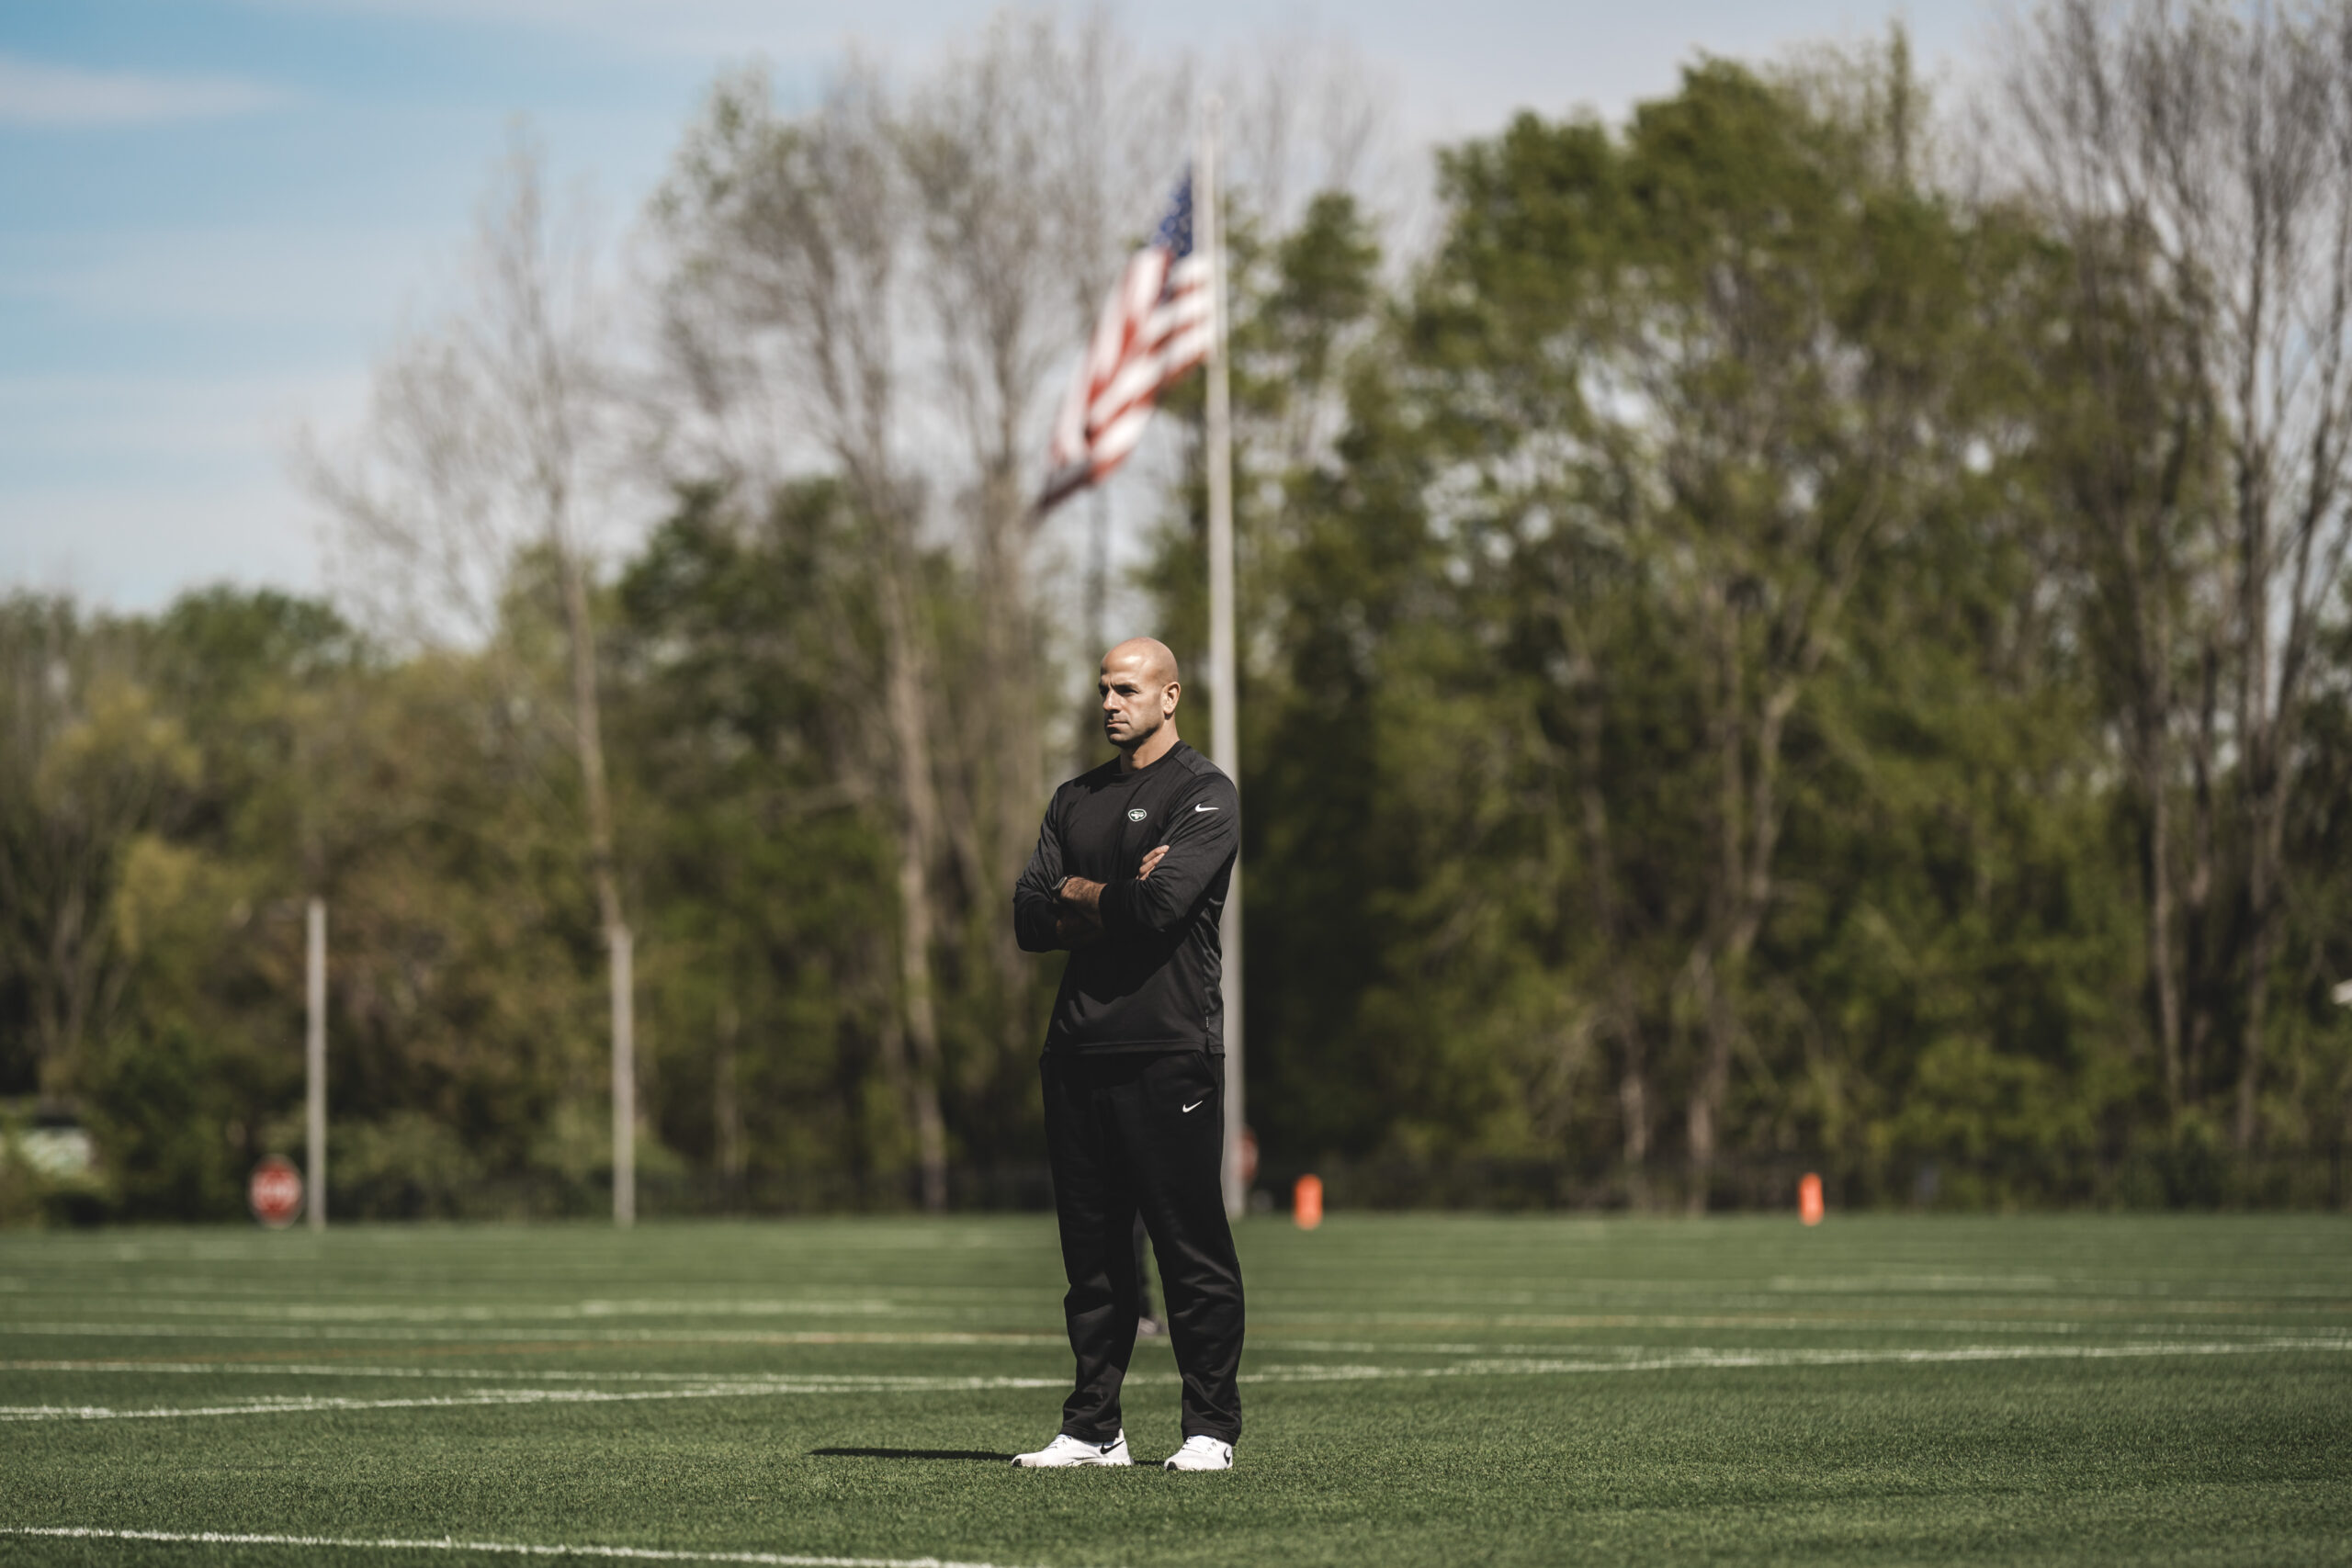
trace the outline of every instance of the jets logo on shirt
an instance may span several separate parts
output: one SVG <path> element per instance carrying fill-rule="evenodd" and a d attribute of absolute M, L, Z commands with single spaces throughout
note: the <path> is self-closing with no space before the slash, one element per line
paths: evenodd
<path fill-rule="evenodd" d="M 1129 821 L 1141 822 L 1148 816 L 1148 808 L 1138 807 L 1128 809 L 1126 816 Z"/>

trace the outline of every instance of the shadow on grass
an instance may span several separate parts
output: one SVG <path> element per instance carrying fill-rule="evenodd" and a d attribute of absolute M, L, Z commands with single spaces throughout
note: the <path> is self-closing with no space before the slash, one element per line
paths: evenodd
<path fill-rule="evenodd" d="M 809 1450 L 810 1457 L 854 1457 L 872 1459 L 1008 1462 L 1014 1457 L 1008 1453 L 988 1451 L 914 1449 L 836 1447 Z"/>

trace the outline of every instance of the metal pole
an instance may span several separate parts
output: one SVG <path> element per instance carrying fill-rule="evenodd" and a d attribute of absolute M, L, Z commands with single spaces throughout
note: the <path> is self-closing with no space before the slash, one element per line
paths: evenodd
<path fill-rule="evenodd" d="M 1107 489 L 1098 484 L 1092 489 L 1087 587 L 1089 644 L 1098 652 L 1107 647 L 1108 623 L 1110 511 Z M 1099 740 L 1100 711 L 1089 716 Z"/>
<path fill-rule="evenodd" d="M 626 925 L 616 924 L 610 931 L 613 1112 L 614 1216 L 616 1226 L 630 1227 L 636 1216 L 634 1151 L 635 1129 L 633 1021 L 633 936 Z"/>
<path fill-rule="evenodd" d="M 326 910 L 322 898 L 310 897 L 307 908 L 306 1127 L 306 1208 L 309 1228 L 322 1232 L 327 1224 L 325 1010 L 326 1006 Z"/>
<path fill-rule="evenodd" d="M 1229 394 L 1226 352 L 1227 302 L 1217 160 L 1221 101 L 1212 96 L 1205 104 L 1196 170 L 1194 216 L 1197 240 L 1210 260 L 1213 331 L 1207 363 L 1206 412 L 1212 761 L 1239 787 L 1239 761 Z M 1241 1168 L 1246 1096 L 1243 1015 L 1242 869 L 1238 853 L 1221 920 L 1225 1065 L 1223 1190 L 1227 1214 L 1237 1219 L 1246 1212 L 1247 1198 Z"/>

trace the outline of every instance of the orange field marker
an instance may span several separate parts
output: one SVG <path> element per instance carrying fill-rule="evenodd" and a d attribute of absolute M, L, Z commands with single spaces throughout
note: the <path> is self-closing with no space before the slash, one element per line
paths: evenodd
<path fill-rule="evenodd" d="M 1802 1223 L 1807 1226 L 1817 1225 L 1824 1219 L 1825 1208 L 1822 1181 L 1818 1175 L 1808 1172 L 1801 1179 L 1799 1185 L 1799 1208 Z"/>
<path fill-rule="evenodd" d="M 1308 1174 L 1299 1178 L 1295 1186 L 1293 1210 L 1295 1222 L 1301 1230 L 1312 1230 L 1319 1226 L 1323 1216 L 1323 1185 L 1317 1176 Z"/>

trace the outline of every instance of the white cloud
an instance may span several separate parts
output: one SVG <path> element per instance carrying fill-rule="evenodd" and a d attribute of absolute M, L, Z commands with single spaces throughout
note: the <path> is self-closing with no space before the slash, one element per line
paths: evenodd
<path fill-rule="evenodd" d="M 284 94 L 262 85 L 227 77 L 174 77 L 134 73 L 89 71 L 0 52 L 0 124 L 57 128 L 81 128 L 155 123 L 239 115 L 274 107 L 286 100 Z"/>

